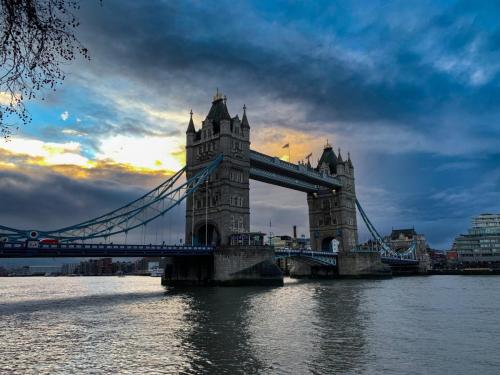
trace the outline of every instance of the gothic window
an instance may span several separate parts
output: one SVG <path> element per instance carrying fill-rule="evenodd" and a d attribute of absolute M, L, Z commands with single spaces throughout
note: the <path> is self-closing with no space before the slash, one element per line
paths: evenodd
<path fill-rule="evenodd" d="M 331 219 L 329 215 L 325 215 L 324 220 L 324 224 L 326 225 L 330 225 L 330 221 Z"/>
<path fill-rule="evenodd" d="M 323 221 L 324 220 L 320 219 L 318 221 L 318 226 L 323 226 Z"/>

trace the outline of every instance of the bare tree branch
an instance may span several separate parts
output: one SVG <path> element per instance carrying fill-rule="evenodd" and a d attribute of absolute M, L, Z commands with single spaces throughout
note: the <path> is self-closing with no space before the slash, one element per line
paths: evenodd
<path fill-rule="evenodd" d="M 40 90 L 49 88 L 55 91 L 57 85 L 61 84 L 66 77 L 61 67 L 62 63 L 74 60 L 78 54 L 89 60 L 88 50 L 78 41 L 73 32 L 80 25 L 74 14 L 79 8 L 79 0 L 0 0 L 0 135 L 7 139 L 14 128 L 18 128 L 19 122 L 25 126 L 32 120 L 25 106 L 25 101 L 35 98 Z"/>

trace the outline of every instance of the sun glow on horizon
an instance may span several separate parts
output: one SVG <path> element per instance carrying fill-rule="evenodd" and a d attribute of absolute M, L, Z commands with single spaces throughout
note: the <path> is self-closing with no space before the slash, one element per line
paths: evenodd
<path fill-rule="evenodd" d="M 6 169 L 21 168 L 30 166 L 45 167 L 72 178 L 89 178 L 105 171 L 109 172 L 113 170 L 120 172 L 146 174 L 158 173 L 163 174 L 170 174 L 181 169 L 185 162 L 184 148 L 180 145 L 178 140 L 173 138 L 157 137 L 134 138 L 122 135 L 102 139 L 93 157 L 87 157 L 80 142 L 72 141 L 59 143 L 55 142 L 46 142 L 37 139 L 19 138 L 12 138 L 6 142 L 0 142 L 0 151 L 3 159 L 0 163 L 0 169 Z"/>

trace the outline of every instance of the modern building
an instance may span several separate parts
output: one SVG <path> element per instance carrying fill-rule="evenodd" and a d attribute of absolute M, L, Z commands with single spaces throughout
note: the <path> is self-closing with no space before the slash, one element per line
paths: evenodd
<path fill-rule="evenodd" d="M 468 264 L 474 263 L 476 264 L 483 263 L 500 263 L 500 214 L 493 214 L 485 213 L 473 218 L 472 225 L 467 234 L 460 235 L 455 239 L 454 248 L 457 253 L 457 263 Z"/>
<path fill-rule="evenodd" d="M 64 275 L 72 275 L 77 274 L 78 269 L 79 265 L 78 263 L 66 263 L 62 265 L 61 273 Z"/>

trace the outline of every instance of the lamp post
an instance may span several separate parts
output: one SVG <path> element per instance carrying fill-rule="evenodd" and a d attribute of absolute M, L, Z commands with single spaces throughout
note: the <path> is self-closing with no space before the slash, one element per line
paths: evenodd
<path fill-rule="evenodd" d="M 206 187 L 205 206 L 205 246 L 208 246 L 208 179 L 207 177 L 206 183 Z"/>

